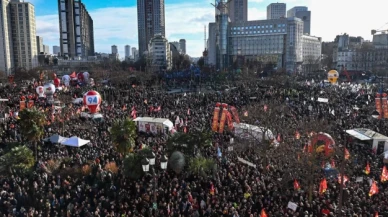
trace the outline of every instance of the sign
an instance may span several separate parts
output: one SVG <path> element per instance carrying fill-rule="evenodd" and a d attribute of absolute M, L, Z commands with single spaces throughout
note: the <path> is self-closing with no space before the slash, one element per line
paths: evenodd
<path fill-rule="evenodd" d="M 19 110 L 21 111 L 25 109 L 26 107 L 26 102 L 24 101 L 20 101 Z"/>
<path fill-rule="evenodd" d="M 154 202 L 153 205 L 153 209 L 155 209 L 156 211 L 157 207 L 157 203 Z"/>
<path fill-rule="evenodd" d="M 357 177 L 356 180 L 356 182 L 363 182 L 363 177 Z"/>
<path fill-rule="evenodd" d="M 97 96 L 86 96 L 86 99 L 87 105 L 96 105 L 98 104 L 98 100 Z"/>
<path fill-rule="evenodd" d="M 298 205 L 290 201 L 287 206 L 287 208 L 292 209 L 290 210 L 296 211 L 296 210 L 298 206 Z"/>
<path fill-rule="evenodd" d="M 250 162 L 245 160 L 245 159 L 238 157 L 237 156 L 238 160 L 239 161 L 243 163 L 248 165 L 249 166 L 256 168 L 256 165 Z"/>

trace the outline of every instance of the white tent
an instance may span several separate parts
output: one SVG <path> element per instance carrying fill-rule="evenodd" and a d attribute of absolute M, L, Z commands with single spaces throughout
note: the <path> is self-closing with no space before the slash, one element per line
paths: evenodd
<path fill-rule="evenodd" d="M 51 136 L 50 137 L 45 139 L 47 141 L 49 141 L 53 143 L 61 143 L 69 139 L 70 138 L 59 136 L 61 135 L 55 134 Z"/>
<path fill-rule="evenodd" d="M 79 138 L 75 136 L 73 136 L 61 143 L 63 145 L 74 147 L 80 147 L 89 143 L 91 141 L 89 140 L 84 140 Z"/>
<path fill-rule="evenodd" d="M 160 118 L 144 117 L 139 117 L 133 120 L 133 121 L 137 122 L 139 132 L 150 132 L 154 134 L 161 132 L 167 133 L 171 131 L 172 130 L 174 125 L 173 124 L 169 119 Z M 166 128 L 168 128 L 168 132 L 166 132 Z"/>
<path fill-rule="evenodd" d="M 239 137 L 241 138 L 248 139 L 255 139 L 261 141 L 263 138 L 263 133 L 265 133 L 264 139 L 267 140 L 273 140 L 274 138 L 274 136 L 271 130 L 263 127 L 259 127 L 257 126 L 244 123 L 236 124 L 238 123 L 233 123 L 234 129 L 234 134 Z"/>

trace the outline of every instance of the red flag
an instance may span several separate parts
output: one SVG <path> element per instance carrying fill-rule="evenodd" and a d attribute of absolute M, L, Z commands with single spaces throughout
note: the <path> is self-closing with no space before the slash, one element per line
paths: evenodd
<path fill-rule="evenodd" d="M 350 154 L 348 150 L 346 149 L 348 148 L 345 148 L 344 153 L 345 160 L 348 160 L 350 158 Z"/>
<path fill-rule="evenodd" d="M 369 175 L 370 173 L 370 166 L 368 161 L 365 168 L 365 171 L 364 171 L 366 175 Z"/>
<path fill-rule="evenodd" d="M 295 137 L 298 141 L 300 138 L 300 134 L 297 130 L 295 133 Z"/>
<path fill-rule="evenodd" d="M 345 186 L 347 181 L 349 181 L 349 178 L 345 175 L 343 175 L 339 174 L 338 177 L 338 181 L 340 185 L 342 181 L 341 179 L 343 176 L 344 181 L 343 179 L 343 185 Z"/>
<path fill-rule="evenodd" d="M 322 194 L 326 192 L 327 188 L 327 182 L 325 178 L 320 182 L 319 189 L 319 193 Z"/>
<path fill-rule="evenodd" d="M 266 213 L 264 208 L 261 210 L 260 217 L 268 217 L 267 213 Z"/>
<path fill-rule="evenodd" d="M 295 178 L 294 183 L 294 190 L 298 190 L 296 191 L 300 190 L 300 186 L 297 180 Z"/>
<path fill-rule="evenodd" d="M 376 181 L 373 181 L 370 189 L 369 194 L 370 197 L 373 196 L 373 195 L 378 193 L 379 191 L 377 186 Z"/>
<path fill-rule="evenodd" d="M 279 132 L 277 136 L 277 141 L 280 142 L 281 142 L 281 134 Z"/>
<path fill-rule="evenodd" d="M 335 167 L 335 163 L 334 159 L 331 159 L 331 168 L 335 168 L 336 166 Z"/>
<path fill-rule="evenodd" d="M 264 111 L 266 112 L 268 110 L 268 106 L 266 105 L 264 105 Z"/>
<path fill-rule="evenodd" d="M 187 133 L 187 127 L 185 125 L 183 131 L 185 133 Z"/>
<path fill-rule="evenodd" d="M 187 111 L 187 115 L 190 115 L 190 107 Z"/>
<path fill-rule="evenodd" d="M 213 184 L 211 184 L 210 193 L 212 195 L 216 194 L 215 193 L 215 189 Z"/>
<path fill-rule="evenodd" d="M 388 172 L 386 166 L 384 166 L 382 170 L 381 178 L 381 182 L 385 182 L 388 181 Z"/>
<path fill-rule="evenodd" d="M 378 212 L 375 212 L 374 217 L 379 217 L 379 216 Z"/>

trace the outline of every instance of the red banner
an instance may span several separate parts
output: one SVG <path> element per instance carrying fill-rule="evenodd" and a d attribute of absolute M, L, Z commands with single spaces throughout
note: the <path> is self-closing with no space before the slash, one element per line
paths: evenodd
<path fill-rule="evenodd" d="M 387 94 L 385 93 L 383 93 L 382 102 L 382 106 L 384 118 L 387 119 L 388 117 L 388 107 Z"/>
<path fill-rule="evenodd" d="M 376 106 L 376 111 L 380 112 L 379 113 L 379 115 L 378 119 L 381 119 L 382 117 L 382 111 L 383 113 L 382 109 L 381 100 L 381 96 L 380 94 L 376 94 L 375 102 Z"/>
<path fill-rule="evenodd" d="M 26 107 L 26 102 L 24 101 L 20 101 L 19 110 L 21 111 L 25 109 Z"/>
<path fill-rule="evenodd" d="M 231 106 L 231 111 L 233 115 L 233 117 L 236 123 L 239 124 L 240 124 L 240 121 L 237 110 L 235 107 Z"/>
<path fill-rule="evenodd" d="M 224 129 L 227 116 L 227 109 L 225 108 L 223 108 L 220 121 L 219 128 L 219 133 L 223 133 Z"/>
<path fill-rule="evenodd" d="M 218 128 L 218 124 L 219 118 L 220 109 L 219 107 L 215 107 L 214 110 L 213 115 L 212 126 L 212 130 L 215 132 L 217 132 Z"/>
<path fill-rule="evenodd" d="M 34 100 L 29 100 L 28 103 L 27 108 L 32 108 L 34 105 Z"/>
<path fill-rule="evenodd" d="M 232 117 L 231 113 L 228 111 L 227 112 L 227 121 L 228 127 L 230 131 L 234 129 Z"/>

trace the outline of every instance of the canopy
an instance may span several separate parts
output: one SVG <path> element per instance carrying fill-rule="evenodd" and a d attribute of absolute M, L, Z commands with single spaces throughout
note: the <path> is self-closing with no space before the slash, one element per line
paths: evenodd
<path fill-rule="evenodd" d="M 263 137 L 263 133 L 265 134 L 264 139 L 266 140 L 270 140 L 275 139 L 271 130 L 267 128 L 267 129 L 263 127 L 259 127 L 257 126 L 244 123 L 236 124 L 238 123 L 233 123 L 234 129 L 234 134 L 239 137 L 241 138 L 250 139 L 256 139 L 260 141 L 261 141 Z"/>
<path fill-rule="evenodd" d="M 133 120 L 134 121 L 138 123 L 138 128 L 140 132 L 145 132 L 158 133 L 158 131 L 162 131 L 166 133 L 167 133 L 165 129 L 166 128 L 168 128 L 168 132 L 172 130 L 174 125 L 173 124 L 169 119 L 160 118 L 144 117 L 139 117 Z"/>
<path fill-rule="evenodd" d="M 377 150 L 380 145 L 380 144 L 384 146 L 384 151 L 388 151 L 388 137 L 372 130 L 364 128 L 356 128 L 354 129 L 346 130 L 346 133 L 362 141 L 365 141 L 372 140 L 372 149 L 376 149 Z"/>
<path fill-rule="evenodd" d="M 91 141 L 89 140 L 84 140 L 79 138 L 75 136 L 73 136 L 61 143 L 63 145 L 74 147 L 80 147 L 89 143 Z"/>
<path fill-rule="evenodd" d="M 68 138 L 60 136 L 61 135 L 55 134 L 51 136 L 50 137 L 45 139 L 47 141 L 49 141 L 53 143 L 61 143 L 67 140 Z"/>

